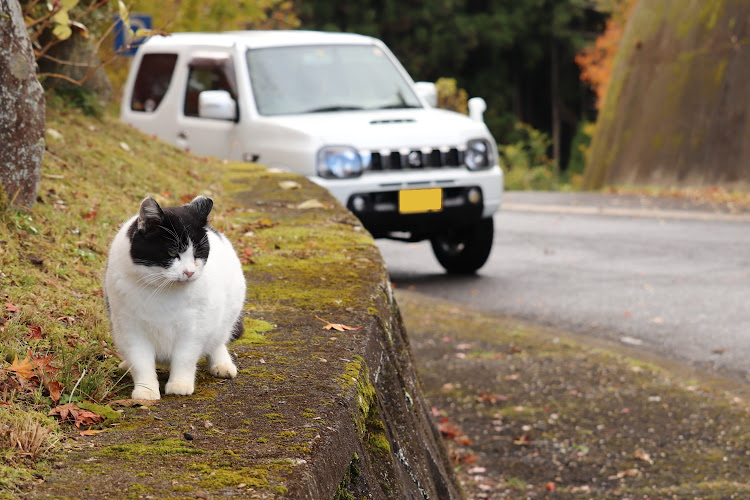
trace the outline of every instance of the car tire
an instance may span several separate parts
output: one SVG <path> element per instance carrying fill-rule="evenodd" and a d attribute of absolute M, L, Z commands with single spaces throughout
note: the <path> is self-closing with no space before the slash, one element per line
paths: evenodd
<path fill-rule="evenodd" d="M 485 264 L 489 256 L 493 241 L 494 227 L 492 218 L 486 218 L 473 225 L 459 228 L 447 233 L 436 236 L 431 239 L 432 248 L 435 256 L 440 264 L 448 273 L 457 274 L 471 274 L 475 272 Z"/>

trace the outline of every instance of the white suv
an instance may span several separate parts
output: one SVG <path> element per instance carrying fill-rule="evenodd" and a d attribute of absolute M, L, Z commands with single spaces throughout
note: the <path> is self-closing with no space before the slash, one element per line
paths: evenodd
<path fill-rule="evenodd" d="M 450 273 L 473 273 L 488 259 L 493 239 L 492 215 L 500 208 L 504 177 L 499 166 L 496 143 L 482 120 L 484 101 L 480 98 L 470 99 L 471 117 L 436 108 L 435 85 L 424 82 L 415 83 L 381 40 L 353 34 L 297 31 L 262 31 L 221 33 L 185 33 L 151 37 L 137 50 L 123 95 L 121 120 L 196 154 L 260 163 L 303 175 L 327 189 L 359 218 L 374 237 L 411 241 L 430 240 L 438 261 Z"/>

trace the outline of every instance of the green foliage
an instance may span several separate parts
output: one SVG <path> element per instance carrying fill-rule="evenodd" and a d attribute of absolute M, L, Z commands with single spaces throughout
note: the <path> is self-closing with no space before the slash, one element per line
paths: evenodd
<path fill-rule="evenodd" d="M 238 2 L 234 0 L 217 0 L 209 2 L 197 0 L 169 0 L 162 2 L 155 2 L 147 0 L 135 0 L 131 8 L 132 12 L 145 13 L 153 16 L 155 27 L 167 29 L 171 32 L 190 31 L 216 31 L 239 30 L 254 28 L 294 29 L 300 25 L 289 0 L 255 0 L 247 2 Z"/>
<path fill-rule="evenodd" d="M 438 107 L 455 111 L 464 114 L 468 114 L 468 94 L 464 89 L 458 88 L 455 78 L 439 78 L 435 84 L 438 92 Z"/>
<path fill-rule="evenodd" d="M 583 44 L 585 34 L 603 29 L 601 5 L 585 0 L 527 0 L 496 2 L 446 2 L 442 0 L 428 0 L 417 3 L 405 3 L 398 0 L 368 0 L 344 3 L 332 0 L 299 0 L 297 4 L 303 28 L 355 32 L 378 37 L 386 43 L 416 80 L 435 81 L 442 77 L 455 78 L 458 87 L 465 88 L 470 96 L 482 96 L 488 105 L 484 120 L 499 143 L 509 142 L 514 132 L 515 121 L 521 120 L 543 130 L 551 130 L 551 50 L 554 45 L 559 65 L 558 89 L 564 107 L 577 115 L 590 104 L 585 91 L 581 91 L 578 68 L 574 62 L 574 56 Z"/>
<path fill-rule="evenodd" d="M 551 144 L 550 138 L 544 133 L 526 124 L 518 122 L 515 127 L 514 142 L 498 147 L 501 159 L 501 164 L 505 169 L 505 187 L 509 190 L 550 190 L 557 188 L 557 181 L 554 168 L 554 161 L 547 156 L 547 152 Z"/>
<path fill-rule="evenodd" d="M 595 123 L 586 120 L 579 122 L 577 131 L 572 141 L 571 148 L 571 154 L 566 174 L 572 178 L 574 176 L 579 176 L 583 174 L 588 156 L 591 142 L 596 127 Z"/>
<path fill-rule="evenodd" d="M 66 106 L 80 109 L 85 115 L 98 118 L 102 117 L 104 110 L 102 105 L 96 93 L 86 88 L 78 86 L 57 86 L 53 91 L 55 98 L 58 98 Z"/>

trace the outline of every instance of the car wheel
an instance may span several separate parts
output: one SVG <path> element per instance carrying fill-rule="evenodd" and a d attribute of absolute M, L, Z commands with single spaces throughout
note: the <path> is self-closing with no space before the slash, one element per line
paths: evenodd
<path fill-rule="evenodd" d="M 432 238 L 431 242 L 434 254 L 440 264 L 448 273 L 461 274 L 469 274 L 473 273 L 483 266 L 488 259 L 493 242 L 494 228 L 492 218 L 486 218 L 471 226 L 459 228 L 448 233 L 442 234 Z"/>

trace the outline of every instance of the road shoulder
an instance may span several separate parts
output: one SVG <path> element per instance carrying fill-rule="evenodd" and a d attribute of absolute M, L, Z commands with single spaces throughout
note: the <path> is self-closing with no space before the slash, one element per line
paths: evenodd
<path fill-rule="evenodd" d="M 750 441 L 750 416 L 746 399 L 726 391 L 728 382 L 701 378 L 694 372 L 676 366 L 637 359 L 621 349 L 616 351 L 516 321 L 466 310 L 464 306 L 401 290 L 397 294 L 426 394 L 469 498 L 543 497 L 555 490 L 555 498 L 673 497 L 742 497 L 750 494 L 746 471 Z"/>

